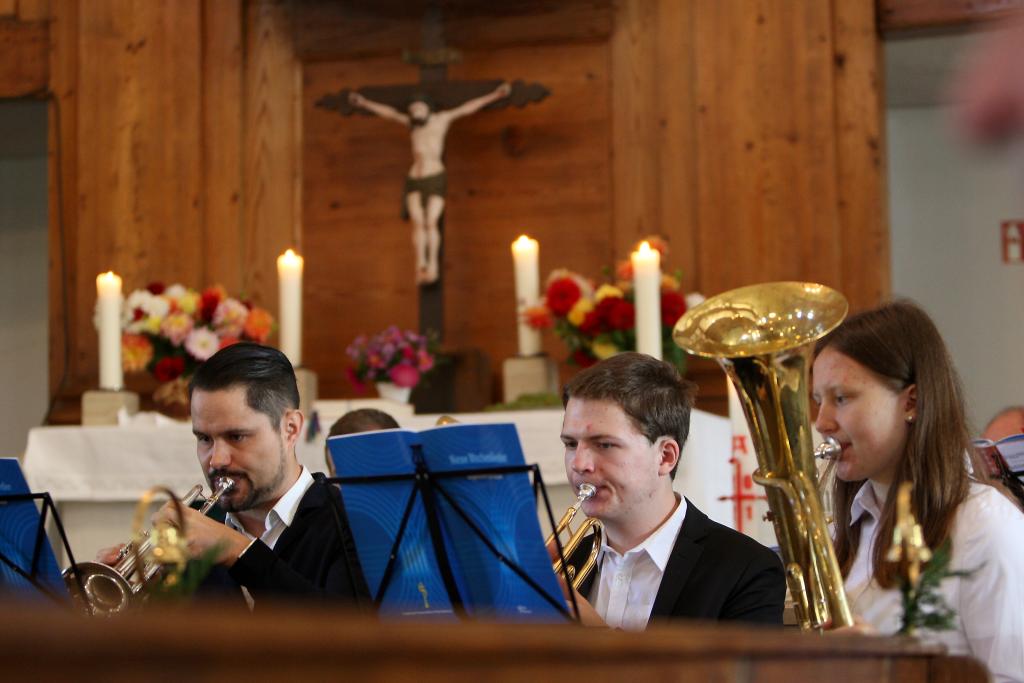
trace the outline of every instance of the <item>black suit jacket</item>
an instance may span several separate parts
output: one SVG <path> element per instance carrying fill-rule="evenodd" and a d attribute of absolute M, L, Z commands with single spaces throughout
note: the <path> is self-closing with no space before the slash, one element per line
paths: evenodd
<path fill-rule="evenodd" d="M 730 620 L 781 625 L 786 587 L 782 564 L 777 555 L 751 538 L 713 521 L 688 500 L 684 521 L 670 556 L 653 606 L 649 624 L 679 618 Z M 579 566 L 592 548 L 592 538 L 583 542 L 570 559 L 571 564 Z M 580 593 L 588 597 L 594 584 L 595 570 L 580 587 Z"/>
<path fill-rule="evenodd" d="M 281 535 L 272 549 L 257 539 L 226 572 L 222 567 L 209 575 L 204 587 L 206 593 L 230 587 L 237 593 L 237 586 L 245 586 L 257 603 L 262 598 L 276 598 L 344 601 L 363 606 L 370 605 L 369 593 L 359 565 L 351 532 L 348 525 L 337 488 L 317 480 L 307 491 L 301 500 L 292 523 Z"/>

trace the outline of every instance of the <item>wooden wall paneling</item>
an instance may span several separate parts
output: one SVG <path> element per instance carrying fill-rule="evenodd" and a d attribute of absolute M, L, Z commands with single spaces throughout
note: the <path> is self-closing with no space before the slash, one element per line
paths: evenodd
<path fill-rule="evenodd" d="M 234 295 L 242 296 L 244 259 L 242 226 L 243 90 L 243 0 L 204 0 L 202 4 L 202 108 L 203 248 L 203 269 L 201 280 L 193 284 L 198 287 L 221 283 Z"/>
<path fill-rule="evenodd" d="M 659 3 L 636 0 L 616 5 L 614 28 L 610 43 L 612 95 L 610 104 L 613 126 L 611 145 L 611 183 L 613 195 L 613 239 L 608 257 L 610 263 L 625 253 L 642 236 L 660 231 L 660 204 L 662 186 L 659 175 L 660 143 L 655 115 L 658 110 L 659 92 L 665 85 L 658 71 L 657 28 Z"/>
<path fill-rule="evenodd" d="M 0 19 L 4 19 L 8 18 L 13 19 L 17 18 L 18 14 L 18 0 L 0 0 Z"/>
<path fill-rule="evenodd" d="M 612 33 L 612 0 L 492 0 L 488 2 L 469 1 L 444 3 L 444 29 L 447 42 L 454 47 L 479 50 L 516 46 L 581 42 L 602 42 Z M 302 61 L 328 61 L 401 54 L 403 49 L 416 48 L 420 45 L 422 15 L 428 3 L 399 0 L 366 2 L 323 2 L 319 0 L 301 0 L 295 4 L 295 52 Z"/>
<path fill-rule="evenodd" d="M 17 13 L 20 20 L 28 22 L 37 21 L 44 21 L 49 19 L 51 14 L 51 0 L 17 0 Z"/>
<path fill-rule="evenodd" d="M 656 71 L 651 78 L 657 82 L 658 104 L 654 117 L 658 137 L 658 183 L 661 188 L 656 230 L 669 238 L 670 252 L 666 261 L 666 272 L 680 270 L 685 291 L 695 291 L 700 280 L 699 257 L 701 246 L 698 224 L 698 185 L 696 117 L 697 117 L 694 18 L 694 3 L 660 0 L 658 7 L 659 16 L 656 25 Z"/>
<path fill-rule="evenodd" d="M 450 135 L 446 162 L 449 170 L 448 211 L 446 218 L 446 336 L 463 348 L 478 347 L 491 356 L 496 386 L 500 386 L 501 362 L 517 352 L 514 282 L 510 243 L 524 231 L 540 242 L 540 265 L 542 281 L 554 268 L 568 268 L 599 280 L 602 267 L 613 264 L 612 189 L 608 170 L 611 128 L 608 109 L 611 83 L 607 46 L 599 43 L 573 43 L 467 51 L 464 61 L 450 68 L 450 79 L 522 78 L 525 82 L 541 82 L 551 90 L 549 98 L 526 107 L 483 112 L 455 123 Z M 550 332 L 545 348 L 555 359 L 567 356 L 564 345 Z"/>
<path fill-rule="evenodd" d="M 876 27 L 875 9 L 872 0 L 833 0 L 835 49 L 834 68 L 836 107 L 838 203 L 842 226 L 841 235 L 842 256 L 840 285 L 854 311 L 880 304 L 890 294 L 891 281 L 886 176 L 881 42 Z"/>
<path fill-rule="evenodd" d="M 381 83 L 404 83 L 416 80 L 417 70 L 394 57 L 305 64 L 303 87 L 303 242 L 305 255 L 304 330 L 306 364 L 318 371 L 321 396 L 351 395 L 352 391 L 343 376 L 345 346 L 359 333 L 375 333 L 390 324 L 417 329 L 417 292 L 413 277 L 414 265 L 410 225 L 400 219 L 403 183 L 411 161 L 408 132 L 400 125 L 371 116 L 344 117 L 314 105 L 321 96 L 348 88 Z"/>
<path fill-rule="evenodd" d="M 248 0 L 245 8 L 244 139 L 243 252 L 244 256 L 243 289 L 247 295 L 276 314 L 278 301 L 276 259 L 287 247 L 303 248 L 297 241 L 297 226 L 293 225 L 295 210 L 294 180 L 299 153 L 294 145 L 296 70 L 300 67 L 292 52 L 291 3 L 284 0 Z M 307 330 L 312 320 L 304 314 Z"/>
<path fill-rule="evenodd" d="M 15 98 L 45 91 L 49 80 L 49 31 L 45 22 L 30 22 L 20 21 L 13 18 L 0 18 L 0 98 Z"/>
<path fill-rule="evenodd" d="M 833 124 L 831 16 L 828 8 L 809 0 L 801 2 L 759 2 L 755 11 L 730 3 L 702 2 L 697 6 L 698 154 L 701 237 L 701 287 L 708 295 L 745 284 L 782 279 L 809 279 L 837 285 L 839 269 L 838 218 Z"/>
<path fill-rule="evenodd" d="M 79 7 L 77 0 L 54 0 L 50 25 L 50 89 L 54 97 L 49 107 L 48 148 L 48 211 L 49 271 L 48 283 L 49 315 L 49 384 L 51 397 L 66 393 L 75 393 L 71 385 L 78 374 L 70 350 L 76 346 L 80 333 L 78 324 L 79 312 L 72 302 L 78 270 L 77 254 L 78 196 L 77 182 L 78 152 L 77 142 L 78 104 L 77 75 L 79 51 L 78 13 Z M 66 388 L 61 386 L 62 381 L 69 383 Z"/>
<path fill-rule="evenodd" d="M 80 15 L 79 60 L 76 88 L 79 93 L 77 136 L 78 211 L 77 274 L 72 302 L 79 315 L 76 366 L 85 383 L 96 382 L 96 335 L 92 328 L 96 273 L 110 268 L 122 274 L 126 291 L 156 280 L 198 283 L 202 271 L 200 115 L 200 7 L 198 1 L 157 4 L 122 0 L 85 4 Z"/>
<path fill-rule="evenodd" d="M 699 290 L 709 296 L 739 285 L 758 281 L 759 259 L 763 251 L 764 230 L 758 211 L 759 200 L 754 195 L 758 188 L 757 167 L 760 150 L 760 127 L 753 108 L 756 76 L 752 67 L 754 56 L 749 54 L 757 35 L 756 14 L 733 3 L 697 2 L 695 10 L 695 44 L 697 111 L 697 165 L 700 172 L 698 190 L 700 243 Z"/>
<path fill-rule="evenodd" d="M 1024 0 L 877 0 L 878 28 L 884 33 L 922 29 L 936 29 L 1005 18 L 1024 8 Z"/>

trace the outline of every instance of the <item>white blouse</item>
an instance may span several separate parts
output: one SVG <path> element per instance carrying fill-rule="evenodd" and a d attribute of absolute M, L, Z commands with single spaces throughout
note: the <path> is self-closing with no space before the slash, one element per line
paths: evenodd
<path fill-rule="evenodd" d="M 950 577 L 939 587 L 947 604 L 957 612 L 956 627 L 948 631 L 921 630 L 918 635 L 923 642 L 944 644 L 952 655 L 972 655 L 987 665 L 996 683 L 1024 681 L 1024 515 L 993 487 L 972 483 L 968 497 L 957 510 L 951 532 L 952 546 L 951 570 L 977 570 L 968 578 Z M 882 634 L 889 635 L 898 631 L 902 614 L 901 595 L 897 588 L 883 589 L 873 580 L 871 562 L 883 500 L 879 500 L 874 487 L 866 482 L 858 492 L 851 506 L 851 524 L 863 517 L 858 553 L 845 584 L 852 610 L 858 620 L 868 623 Z"/>

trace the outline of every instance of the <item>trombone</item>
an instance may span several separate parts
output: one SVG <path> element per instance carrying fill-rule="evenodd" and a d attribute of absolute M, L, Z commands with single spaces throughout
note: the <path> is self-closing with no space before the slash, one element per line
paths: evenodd
<path fill-rule="evenodd" d="M 596 564 L 597 556 L 601 546 L 603 530 L 601 522 L 594 518 L 587 518 L 574 532 L 569 526 L 584 502 L 596 494 L 596 487 L 588 483 L 582 483 L 578 488 L 576 503 L 569 507 L 545 542 L 545 547 L 554 547 L 555 539 L 565 532 L 571 534 L 563 545 L 563 556 L 567 559 L 574 553 L 590 529 L 594 528 L 593 542 L 589 555 L 579 569 L 571 565 L 565 566 L 564 570 L 574 590 L 578 590 Z M 554 560 L 552 567 L 557 576 L 563 574 L 563 563 L 561 558 Z"/>
<path fill-rule="evenodd" d="M 197 483 L 179 502 L 170 492 L 160 488 L 151 489 L 144 494 L 136 510 L 135 521 L 135 539 L 124 545 L 115 564 L 111 566 L 98 562 L 81 562 L 64 570 L 62 577 L 76 602 L 95 613 L 104 616 L 124 611 L 144 599 L 143 589 L 166 565 L 175 564 L 183 567 L 185 561 L 180 532 L 169 525 L 156 526 L 148 535 L 140 531 L 143 516 L 153 496 L 161 491 L 166 491 L 177 506 L 188 507 L 201 496 L 204 487 Z M 229 478 L 216 479 L 216 486 L 199 511 L 204 515 L 208 513 L 224 493 L 234 487 L 234 481 Z M 141 579 L 137 582 L 131 580 L 132 574 L 138 572 Z M 182 516 L 179 509 L 179 523 Z"/>

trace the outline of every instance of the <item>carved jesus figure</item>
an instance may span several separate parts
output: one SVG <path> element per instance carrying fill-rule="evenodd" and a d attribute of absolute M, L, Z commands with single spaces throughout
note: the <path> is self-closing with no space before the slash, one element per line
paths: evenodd
<path fill-rule="evenodd" d="M 492 103 L 509 95 L 511 88 L 508 83 L 503 83 L 493 91 L 448 110 L 435 111 L 428 97 L 424 94 L 416 95 L 408 106 L 406 113 L 388 105 L 370 100 L 355 92 L 349 94 L 349 103 L 382 118 L 409 126 L 413 161 L 405 183 L 403 202 L 403 217 L 412 219 L 413 226 L 413 241 L 416 257 L 416 281 L 421 285 L 433 283 L 439 278 L 439 254 L 441 238 L 438 226 L 445 207 L 446 185 L 446 171 L 443 161 L 445 138 L 451 123 L 456 119 L 470 115 Z"/>

